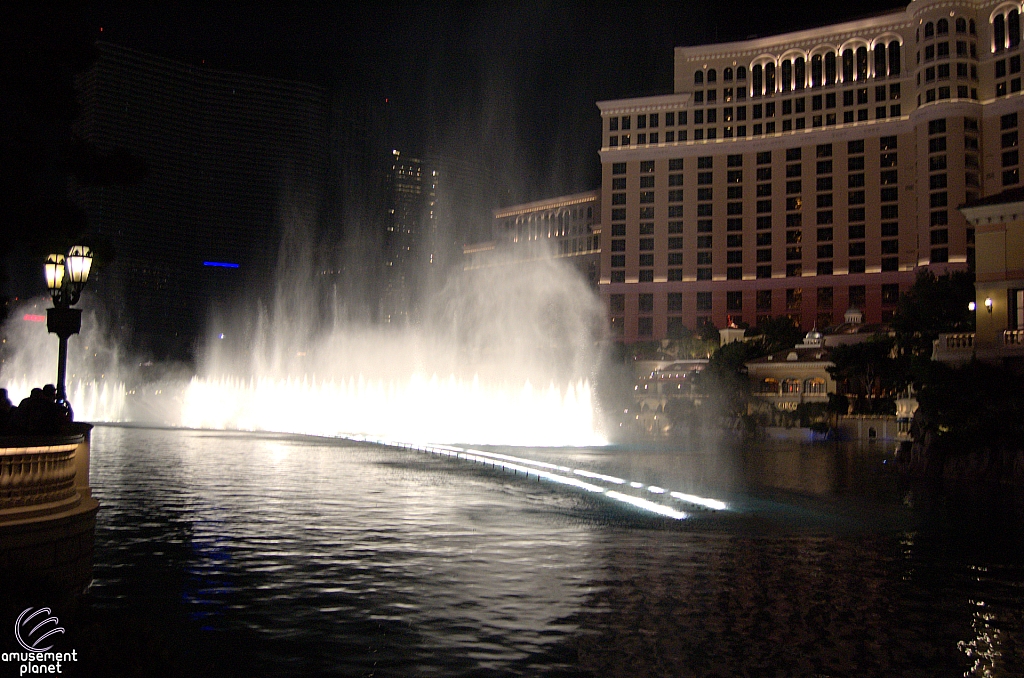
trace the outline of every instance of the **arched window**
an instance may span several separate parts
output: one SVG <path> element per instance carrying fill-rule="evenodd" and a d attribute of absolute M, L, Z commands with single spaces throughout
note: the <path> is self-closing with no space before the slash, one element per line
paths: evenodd
<path fill-rule="evenodd" d="M 852 82 L 854 78 L 854 53 L 852 49 L 845 49 L 842 54 L 842 74 L 843 82 L 846 83 Z"/>
<path fill-rule="evenodd" d="M 895 40 L 889 43 L 888 49 L 889 75 L 893 76 L 901 74 L 901 47 L 899 42 Z"/>
<path fill-rule="evenodd" d="M 955 29 L 957 33 L 962 34 L 967 32 L 967 23 L 965 19 L 961 18 L 957 18 L 955 21 Z"/>
<path fill-rule="evenodd" d="M 883 43 L 877 43 L 874 49 L 874 73 L 875 77 L 885 77 L 887 73 L 887 64 L 885 52 L 885 47 Z"/>
<path fill-rule="evenodd" d="M 828 85 L 834 85 L 836 82 L 837 71 L 836 54 L 833 52 L 829 52 L 824 56 L 825 84 Z"/>
<path fill-rule="evenodd" d="M 944 18 L 937 21 L 936 30 L 937 35 L 944 35 L 948 34 L 949 30 L 949 25 L 947 20 Z"/>
<path fill-rule="evenodd" d="M 994 51 L 1002 51 L 1005 47 L 1005 20 L 1004 15 L 1000 14 L 995 16 L 993 23 L 993 33 Z"/>
<path fill-rule="evenodd" d="M 817 55 L 813 55 L 811 59 L 811 87 L 819 87 L 824 84 L 823 71 L 823 56 L 819 54 Z"/>
<path fill-rule="evenodd" d="M 868 74 L 868 50 L 866 46 L 860 46 L 856 52 L 856 76 L 857 80 L 863 80 L 867 78 Z"/>
<path fill-rule="evenodd" d="M 717 80 L 717 74 L 715 69 L 709 69 L 707 72 L 707 84 L 715 83 Z"/>
<path fill-rule="evenodd" d="M 1008 47 L 1013 48 L 1020 44 L 1021 39 L 1020 22 L 1020 15 L 1018 10 L 1015 9 L 1010 11 L 1007 17 Z"/>
<path fill-rule="evenodd" d="M 760 385 L 760 392 L 766 394 L 777 394 L 780 392 L 778 380 L 771 377 L 765 377 Z"/>
<path fill-rule="evenodd" d="M 786 379 L 783 380 L 781 389 L 783 394 L 792 394 L 799 393 L 801 383 L 799 379 Z"/>
<path fill-rule="evenodd" d="M 742 66 L 738 66 L 736 70 L 736 80 L 746 80 L 746 68 Z"/>
<path fill-rule="evenodd" d="M 758 97 L 762 95 L 763 89 L 763 71 L 762 66 L 759 64 L 752 67 L 751 71 L 752 91 L 753 96 Z"/>
<path fill-rule="evenodd" d="M 729 82 L 733 80 L 733 68 L 728 67 L 723 70 L 723 81 Z"/>
<path fill-rule="evenodd" d="M 694 74 L 694 85 L 703 85 L 704 80 L 704 76 L 703 71 L 696 71 Z"/>
<path fill-rule="evenodd" d="M 972 35 L 976 35 L 976 24 L 974 19 L 970 19 L 969 22 L 969 33 Z"/>
<path fill-rule="evenodd" d="M 806 82 L 805 67 L 805 61 L 803 57 L 798 57 L 794 63 L 794 73 L 795 81 L 794 86 L 796 90 L 803 90 Z"/>
<path fill-rule="evenodd" d="M 789 92 L 792 87 L 792 63 L 789 59 L 782 61 L 781 68 L 781 92 Z"/>
<path fill-rule="evenodd" d="M 810 378 L 804 381 L 804 390 L 805 394 L 809 394 L 820 395 L 825 393 L 825 388 L 826 384 L 824 379 L 820 378 Z"/>
<path fill-rule="evenodd" d="M 774 63 L 770 62 L 765 65 L 765 93 L 769 96 L 775 93 L 776 89 L 776 68 Z"/>
<path fill-rule="evenodd" d="M 934 36 L 934 26 L 932 22 L 925 23 L 924 34 L 926 39 Z"/>

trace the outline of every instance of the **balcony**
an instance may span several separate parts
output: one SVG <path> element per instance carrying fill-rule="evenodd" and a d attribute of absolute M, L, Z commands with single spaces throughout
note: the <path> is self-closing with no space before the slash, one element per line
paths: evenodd
<path fill-rule="evenodd" d="M 970 361 L 975 355 L 974 347 L 975 333 L 960 333 L 940 334 L 933 344 L 932 360 L 949 364 L 962 364 Z"/>
<path fill-rule="evenodd" d="M 43 583 L 57 591 L 81 592 L 92 578 L 92 557 L 96 513 L 99 507 L 89 488 L 90 424 L 70 424 L 64 435 L 40 436 L 0 436 L 0 570 L 4 572 L 5 583 L 14 582 L 18 585 Z"/>
<path fill-rule="evenodd" d="M 62 512 L 75 507 L 82 502 L 78 479 L 80 462 L 87 462 L 88 454 L 79 451 L 86 439 L 85 434 L 58 436 L 16 436 L 0 438 L 0 522 L 30 518 Z"/>
<path fill-rule="evenodd" d="M 933 344 L 932 360 L 955 365 L 963 364 L 975 358 L 984 361 L 999 361 L 1006 358 L 1024 358 L 1024 330 L 1005 330 L 995 337 L 995 345 L 988 343 L 984 345 L 976 344 L 976 333 L 960 333 L 940 334 Z"/>

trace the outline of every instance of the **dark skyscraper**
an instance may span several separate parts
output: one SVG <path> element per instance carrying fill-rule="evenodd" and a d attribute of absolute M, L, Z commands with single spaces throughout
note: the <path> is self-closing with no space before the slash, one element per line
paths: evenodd
<path fill-rule="evenodd" d="M 404 156 L 397 149 L 393 154 L 393 162 L 387 178 L 388 204 L 385 226 L 383 286 L 381 298 L 381 321 L 387 323 L 401 323 L 409 320 L 434 261 L 433 247 L 437 233 L 437 172 L 418 159 Z"/>
<path fill-rule="evenodd" d="M 282 219 L 295 212 L 316 216 L 322 207 L 328 162 L 328 103 L 323 89 L 302 83 L 209 70 L 99 42 L 99 58 L 80 84 L 83 112 L 77 133 L 103 150 L 120 147 L 145 160 L 149 174 L 137 185 L 99 188 L 81 187 L 76 192 L 89 216 L 91 230 L 110 239 L 117 254 L 110 267 L 97 274 L 96 285 L 133 337 L 132 348 L 148 350 L 157 356 L 187 357 L 202 329 L 210 304 L 230 303 L 242 294 L 259 294 L 265 289 L 275 262 Z"/>
<path fill-rule="evenodd" d="M 462 245 L 490 225 L 494 180 L 481 166 L 455 157 L 439 154 L 427 154 L 422 158 L 413 158 L 395 149 L 387 179 L 387 211 L 384 222 L 383 267 L 380 320 L 386 323 L 400 323 L 416 319 L 426 300 L 441 290 L 451 272 L 462 267 Z"/>
<path fill-rule="evenodd" d="M 390 129 L 390 108 L 384 98 L 360 93 L 337 91 L 332 98 L 330 130 L 330 152 L 327 196 L 321 218 L 324 241 L 328 255 L 321 270 L 324 284 L 334 298 L 344 300 L 345 312 L 349 319 L 365 321 L 375 319 L 380 310 L 382 249 L 387 224 L 392 220 L 384 208 L 389 202 L 387 191 L 391 157 L 388 141 Z"/>

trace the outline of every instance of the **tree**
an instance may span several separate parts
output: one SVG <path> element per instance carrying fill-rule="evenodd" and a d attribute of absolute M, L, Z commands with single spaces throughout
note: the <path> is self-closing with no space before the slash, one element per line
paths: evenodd
<path fill-rule="evenodd" d="M 979 450 L 1021 450 L 1024 439 L 1024 379 L 1011 371 L 975 361 L 961 367 L 954 367 L 931 361 L 918 396 L 921 420 L 934 436 L 940 452 L 944 454 L 964 454 Z"/>
<path fill-rule="evenodd" d="M 763 319 L 753 331 L 748 332 L 750 336 L 759 337 L 758 341 L 763 345 L 763 355 L 791 348 L 802 341 L 804 334 L 792 319 L 784 316 Z"/>
<path fill-rule="evenodd" d="M 718 328 L 716 328 L 714 324 L 709 321 L 704 321 L 698 325 L 696 333 L 702 340 L 717 342 L 720 340 L 720 334 Z"/>
<path fill-rule="evenodd" d="M 735 417 L 746 413 L 747 401 L 750 394 L 750 385 L 746 373 L 745 363 L 755 358 L 765 355 L 762 342 L 741 342 L 737 341 L 722 346 L 712 355 L 705 369 L 697 375 L 696 389 L 716 413 L 722 416 Z"/>
<path fill-rule="evenodd" d="M 942 333 L 974 331 L 974 315 L 967 306 L 975 298 L 974 279 L 973 274 L 966 272 L 955 272 L 937 277 L 929 271 L 921 271 L 912 288 L 902 295 L 891 325 L 896 333 L 896 344 L 900 353 L 925 360 L 929 359 L 932 351 L 932 342 Z"/>
<path fill-rule="evenodd" d="M 850 394 L 862 397 L 892 397 L 906 386 L 909 379 L 904 365 L 895 353 L 895 338 L 882 336 L 860 343 L 836 346 L 830 350 L 830 359 L 833 365 L 827 370 L 837 383 L 845 383 Z"/>

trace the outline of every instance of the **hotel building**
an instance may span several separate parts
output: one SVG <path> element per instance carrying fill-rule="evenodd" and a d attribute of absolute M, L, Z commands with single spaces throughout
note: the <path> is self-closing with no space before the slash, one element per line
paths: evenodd
<path fill-rule="evenodd" d="M 622 341 L 664 338 L 708 322 L 722 328 L 731 321 L 754 324 L 766 317 L 786 315 L 805 329 L 839 324 L 848 308 L 860 309 L 867 324 L 886 321 L 922 267 L 938 273 L 973 267 L 975 231 L 956 207 L 1020 185 L 1019 124 L 1023 122 L 1020 3 L 916 0 L 905 9 L 815 29 L 747 41 L 675 49 L 674 94 L 598 102 L 603 124 L 602 150 L 600 291 L 609 308 L 613 330 Z"/>
<path fill-rule="evenodd" d="M 179 62 L 105 42 L 97 42 L 98 60 L 78 81 L 82 110 L 75 132 L 105 153 L 121 148 L 146 162 L 147 175 L 134 184 L 110 186 L 74 186 L 72 191 L 87 213 L 91 231 L 111 241 L 117 253 L 109 267 L 99 271 L 89 287 L 116 312 L 122 346 L 158 357 L 188 358 L 202 335 L 211 306 L 225 308 L 239 297 L 263 294 L 271 285 L 282 222 L 294 212 L 317 214 L 327 175 L 328 104 L 324 90 L 309 84 L 214 70 Z"/>
<path fill-rule="evenodd" d="M 463 247 L 466 270 L 528 261 L 550 257 L 563 259 L 575 266 L 592 287 L 597 287 L 599 277 L 601 233 L 600 218 L 601 213 L 600 190 L 584 192 L 500 208 L 493 211 L 492 240 Z"/>
<path fill-rule="evenodd" d="M 438 172 L 419 159 L 403 155 L 395 149 L 391 168 L 387 177 L 388 213 L 384 238 L 384 267 L 380 317 L 383 323 L 407 323 L 414 306 L 414 296 L 421 291 L 423 281 L 434 258 L 433 248 L 436 238 L 438 214 L 437 210 Z"/>

